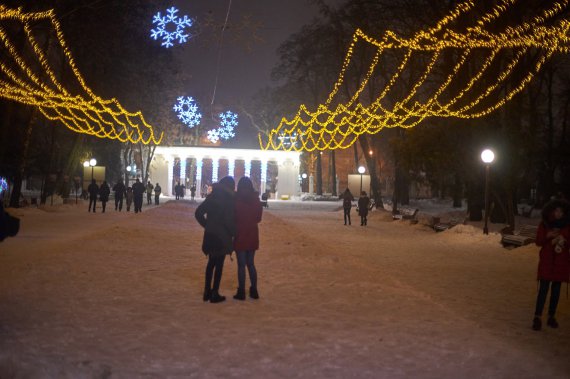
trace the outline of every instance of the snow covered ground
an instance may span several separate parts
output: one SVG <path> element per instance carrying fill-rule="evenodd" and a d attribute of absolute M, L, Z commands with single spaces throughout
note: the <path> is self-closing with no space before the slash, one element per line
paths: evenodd
<path fill-rule="evenodd" d="M 9 210 L 23 221 L 20 234 L 0 244 L 0 378 L 350 378 L 570 378 L 570 301 L 563 294 L 559 307 L 559 329 L 530 330 L 536 291 L 537 246 L 528 246 L 511 250 L 501 247 L 499 234 L 482 235 L 480 226 L 465 225 L 437 234 L 423 225 L 393 220 L 386 211 L 373 211 L 367 227 L 361 227 L 354 211 L 352 226 L 343 226 L 340 203 L 271 201 L 261 224 L 261 247 L 256 257 L 261 300 L 233 301 L 237 281 L 235 263 L 227 259 L 221 291 L 229 300 L 222 304 L 202 302 L 203 272 L 206 260 L 200 250 L 202 230 L 193 218 L 195 203 L 173 201 L 138 214 L 109 212 L 93 214 L 86 211 L 87 205 L 65 205 L 52 208 Z"/>

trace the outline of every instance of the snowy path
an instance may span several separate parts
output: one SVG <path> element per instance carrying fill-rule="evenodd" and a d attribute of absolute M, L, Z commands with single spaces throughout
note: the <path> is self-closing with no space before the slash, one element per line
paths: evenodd
<path fill-rule="evenodd" d="M 537 247 L 531 246 L 508 251 L 499 246 L 496 236 L 485 237 L 466 228 L 462 234 L 451 231 L 437 234 L 424 228 L 390 220 L 382 213 L 374 213 L 367 228 L 357 226 L 355 213 L 352 227 L 342 225 L 342 213 L 325 206 L 300 209 L 274 206 L 263 214 L 261 248 L 255 260 L 259 271 L 261 300 L 240 302 L 231 299 L 236 287 L 235 262 L 227 260 L 221 290 L 230 300 L 221 304 L 202 303 L 204 257 L 200 251 L 201 231 L 193 217 L 193 204 L 172 202 L 139 215 L 112 212 L 94 215 L 72 207 L 52 214 L 37 210 L 22 210 L 22 234 L 0 245 L 0 377 L 68 378 L 115 377 L 237 377 L 284 378 L 306 377 L 367 378 L 569 378 L 570 302 L 563 295 L 559 307 L 560 330 L 546 329 L 539 333 L 530 330 L 536 287 L 535 280 Z"/>

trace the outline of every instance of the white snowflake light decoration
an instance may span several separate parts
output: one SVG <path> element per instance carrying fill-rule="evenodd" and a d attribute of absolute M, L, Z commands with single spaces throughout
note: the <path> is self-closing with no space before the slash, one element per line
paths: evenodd
<path fill-rule="evenodd" d="M 202 116 L 197 105 L 192 97 L 186 97 L 182 96 L 177 98 L 178 103 L 174 105 L 173 109 L 177 114 L 179 119 L 186 125 L 190 128 L 192 128 L 200 123 Z"/>
<path fill-rule="evenodd" d="M 216 143 L 219 141 L 220 137 L 219 133 L 219 129 L 212 129 L 207 132 L 207 138 L 210 142 L 215 143 Z"/>
<path fill-rule="evenodd" d="M 156 29 L 151 29 L 151 37 L 155 40 L 162 39 L 161 45 L 167 48 L 172 47 L 177 40 L 179 44 L 186 43 L 190 35 L 184 33 L 186 27 L 190 28 L 193 24 L 195 22 L 186 15 L 182 17 L 177 17 L 176 15 L 179 10 L 174 7 L 167 9 L 167 14 L 163 16 L 158 12 L 153 19 L 153 24 L 156 24 Z M 175 30 L 170 29 L 168 24 L 173 24 Z"/>
<path fill-rule="evenodd" d="M 218 130 L 219 135 L 222 139 L 227 140 L 236 136 L 234 130 L 236 126 L 237 128 L 238 122 L 238 114 L 228 111 L 224 113 L 220 113 L 219 118 L 220 116 L 220 127 Z"/>

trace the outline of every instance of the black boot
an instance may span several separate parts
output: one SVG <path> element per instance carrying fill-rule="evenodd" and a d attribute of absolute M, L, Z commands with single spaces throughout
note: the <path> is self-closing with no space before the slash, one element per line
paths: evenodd
<path fill-rule="evenodd" d="M 206 302 L 210 300 L 211 296 L 211 292 L 212 292 L 210 288 L 206 287 L 204 291 L 203 297 L 203 301 Z"/>
<path fill-rule="evenodd" d="M 557 321 L 554 317 L 549 317 L 547 321 L 547 325 L 552 328 L 558 328 L 559 326 L 558 322 Z"/>
<path fill-rule="evenodd" d="M 210 297 L 210 302 L 213 303 L 218 303 L 222 302 L 226 300 L 226 297 L 219 294 L 217 290 L 212 290 Z"/>
<path fill-rule="evenodd" d="M 251 298 L 255 299 L 259 299 L 259 295 L 256 287 L 250 287 L 250 289 L 249 294 Z"/>
<path fill-rule="evenodd" d="M 246 299 L 245 290 L 244 288 L 238 288 L 237 291 L 237 293 L 232 297 L 237 300 L 242 300 L 242 301 Z"/>

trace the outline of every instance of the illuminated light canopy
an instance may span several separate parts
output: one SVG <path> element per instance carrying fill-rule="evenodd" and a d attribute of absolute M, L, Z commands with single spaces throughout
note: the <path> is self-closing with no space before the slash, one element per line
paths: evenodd
<path fill-rule="evenodd" d="M 10 9 L 0 4 L 0 44 L 4 52 L 0 65 L 0 98 L 36 107 L 48 120 L 60 122 L 72 131 L 102 138 L 115 139 L 123 142 L 159 144 L 163 135 L 155 136 L 152 126 L 146 123 L 141 112 L 127 112 L 116 99 L 105 100 L 97 96 L 86 84 L 65 42 L 61 27 L 52 10 L 43 12 L 25 13 L 20 9 Z M 41 48 L 33 32 L 33 26 L 49 32 L 54 42 L 49 44 L 49 55 L 47 48 Z M 7 23 L 13 25 L 18 22 L 22 27 L 25 38 L 10 36 L 9 32 L 14 27 L 6 28 Z M 71 71 L 73 76 L 65 79 L 69 87 L 65 88 L 57 73 L 64 69 Z M 50 61 L 50 57 L 62 55 L 63 60 Z M 54 49 L 59 49 L 63 54 L 56 54 Z"/>
<path fill-rule="evenodd" d="M 200 123 L 202 118 L 202 114 L 199 111 L 198 105 L 192 97 L 186 97 L 182 96 L 177 98 L 178 103 L 174 105 L 173 109 L 177 114 L 178 118 L 187 126 L 191 129 Z"/>
<path fill-rule="evenodd" d="M 392 31 L 387 31 L 381 40 L 374 39 L 358 29 L 354 34 L 345 57 L 339 76 L 325 103 L 312 110 L 302 103 L 293 119 L 282 118 L 280 124 L 270 132 L 266 140 L 259 134 L 259 142 L 262 149 L 307 151 L 343 149 L 352 146 L 362 134 L 374 134 L 387 127 L 411 128 L 432 117 L 478 118 L 497 110 L 523 90 L 553 54 L 570 52 L 570 21 L 552 19 L 568 8 L 569 0 L 565 0 L 549 3 L 549 7 L 533 18 L 519 25 L 501 26 L 501 22 L 495 22 L 518 0 L 500 0 L 490 11 L 474 21 L 473 25 L 460 32 L 451 29 L 452 23 L 475 7 L 475 1 L 468 0 L 458 4 L 451 12 L 430 29 L 419 31 L 409 39 L 400 37 Z M 338 99 L 337 94 L 344 84 L 346 71 L 353 62 L 356 51 L 362 44 L 375 50 L 375 54 L 353 97 L 344 102 Z M 383 55 L 391 51 L 402 51 L 398 67 L 372 101 L 368 101 L 368 93 L 361 96 L 375 73 Z M 460 53 L 456 62 L 450 67 L 444 50 L 457 49 Z M 481 57 L 479 67 L 471 74 L 466 74 L 472 69 L 466 65 L 475 57 Z M 501 51 L 506 49 L 512 50 L 512 56 L 504 64 L 498 59 Z M 529 68 L 522 66 L 531 53 L 536 55 L 534 66 Z M 393 89 L 398 84 L 405 87 L 404 94 L 399 96 Z M 506 93 L 502 93 L 509 78 L 513 82 Z M 526 74 L 519 78 L 514 78 L 520 70 Z M 434 72 L 449 72 L 441 77 Z M 420 54 L 428 59 L 415 59 Z M 415 78 L 407 85 L 406 78 Z M 500 30 L 493 33 L 487 30 Z"/>
<path fill-rule="evenodd" d="M 184 33 L 186 28 L 192 27 L 194 21 L 186 15 L 182 17 L 177 17 L 178 9 L 174 7 L 167 9 L 167 14 L 163 16 L 159 11 L 153 18 L 152 25 L 156 24 L 156 28 L 151 30 L 151 37 L 155 40 L 161 39 L 162 41 L 161 46 L 168 48 L 174 46 L 174 42 L 178 42 L 178 44 L 182 44 L 186 42 L 191 35 Z"/>

